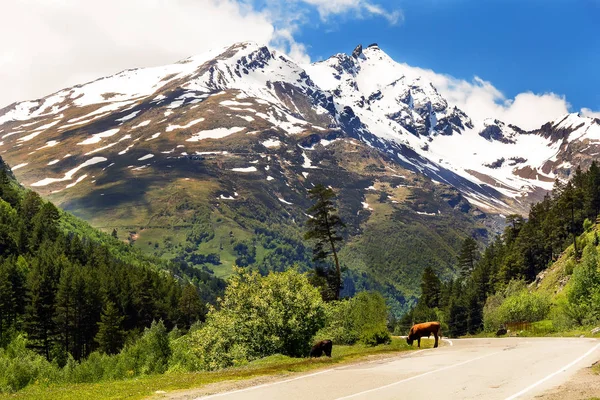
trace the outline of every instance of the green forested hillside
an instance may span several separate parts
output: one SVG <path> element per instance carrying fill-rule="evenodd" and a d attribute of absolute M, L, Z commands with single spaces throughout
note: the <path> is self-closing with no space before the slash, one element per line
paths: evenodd
<path fill-rule="evenodd" d="M 457 265 L 464 273 L 461 278 L 442 283 L 430 269 L 422 277 L 422 295 L 417 306 L 403 318 L 403 325 L 413 321 L 440 318 L 447 324 L 448 331 L 453 335 L 473 334 L 485 329 L 494 330 L 507 323 L 530 322 L 551 318 L 562 327 L 596 322 L 600 317 L 600 279 L 597 252 L 599 241 L 595 224 L 600 210 L 600 167 L 594 162 L 586 173 L 577 168 L 570 182 L 563 184 L 557 181 L 552 194 L 545 197 L 543 201 L 532 205 L 527 220 L 518 215 L 507 216 L 507 228 L 481 254 L 476 251 L 471 253 L 466 250 L 469 240 L 465 241 Z M 535 285 L 526 286 L 535 280 Z"/>
<path fill-rule="evenodd" d="M 130 339 L 135 337 L 155 320 L 162 320 L 167 327 L 189 327 L 191 323 L 205 316 L 205 302 L 214 302 L 224 287 L 224 282 L 204 272 L 190 268 L 183 262 L 169 263 L 145 256 L 115 238 L 97 231 L 78 219 L 61 211 L 34 192 L 25 190 L 15 181 L 4 163 L 0 162 L 0 345 L 5 345 L 21 332 L 27 333 L 29 345 L 48 359 L 64 364 L 70 354 L 75 360 L 84 358 L 98 347 L 109 353 L 117 352 Z"/>
<path fill-rule="evenodd" d="M 350 345 L 358 342 L 372 346 L 391 342 L 386 322 L 389 311 L 381 294 L 364 292 L 352 299 L 324 304 L 319 292 L 305 275 L 292 268 L 284 272 L 271 272 L 266 276 L 249 269 L 237 268 L 228 285 L 208 272 L 189 267 L 184 259 L 169 263 L 144 256 L 112 235 L 103 234 L 18 185 L 3 162 L 0 166 L 0 393 L 18 391 L 32 384 L 48 385 L 106 381 L 155 374 L 210 370 L 246 364 L 260 358 L 277 354 L 293 357 L 306 357 L 315 336 L 331 338 L 338 344 Z M 252 257 L 252 251 L 238 244 L 239 256 Z M 269 243 L 269 232 L 259 232 L 259 239 Z"/>
<path fill-rule="evenodd" d="M 341 231 L 344 241 L 340 254 L 340 261 L 344 269 L 344 296 L 352 295 L 362 289 L 382 291 L 390 302 L 396 315 L 400 316 L 413 304 L 419 292 L 419 278 L 425 266 L 432 266 L 437 273 L 446 278 L 454 275 L 454 260 L 464 236 L 473 235 L 481 241 L 487 240 L 489 219 L 469 204 L 459 191 L 401 167 L 379 151 L 352 139 L 325 132 L 276 137 L 282 144 L 277 148 L 266 148 L 250 140 L 248 135 L 220 140 L 218 149 L 228 154 L 205 154 L 201 156 L 158 159 L 149 167 L 139 170 L 128 169 L 128 160 L 116 158 L 114 167 L 93 172 L 96 182 L 84 181 L 68 190 L 47 194 L 51 201 L 107 233 L 115 232 L 118 238 L 146 254 L 168 261 L 175 259 L 224 279 L 232 274 L 234 265 L 247 267 L 265 274 L 271 271 L 283 271 L 295 265 L 306 271 L 313 268 L 311 248 L 303 239 L 306 211 L 312 205 L 306 191 L 319 183 L 333 188 L 337 196 L 336 205 L 347 228 Z M 257 173 L 242 173 L 231 170 L 244 165 L 257 167 Z M 303 157 L 308 155 L 314 164 L 309 168 L 302 167 Z M 261 141 L 273 137 L 273 133 L 258 134 Z M 314 143 L 326 138 L 333 141 L 326 146 Z M 248 146 L 252 146 L 252 152 L 240 152 Z M 206 153 L 215 150 L 206 143 Z"/>

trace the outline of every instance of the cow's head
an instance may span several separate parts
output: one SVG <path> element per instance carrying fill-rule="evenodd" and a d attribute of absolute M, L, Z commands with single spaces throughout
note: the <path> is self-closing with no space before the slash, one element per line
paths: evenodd
<path fill-rule="evenodd" d="M 414 339 L 411 334 L 409 334 L 406 339 L 408 345 L 412 346 Z"/>

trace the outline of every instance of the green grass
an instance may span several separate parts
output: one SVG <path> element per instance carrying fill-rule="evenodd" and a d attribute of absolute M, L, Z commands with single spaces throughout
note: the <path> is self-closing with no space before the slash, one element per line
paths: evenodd
<path fill-rule="evenodd" d="M 168 373 L 161 375 L 144 376 L 133 379 L 82 384 L 50 384 L 36 383 L 14 394 L 0 394 L 0 400 L 11 399 L 35 399 L 46 398 L 55 400 L 108 399 L 142 399 L 151 396 L 157 391 L 163 391 L 167 392 L 201 387 L 213 383 L 225 381 L 236 381 L 263 376 L 284 376 L 290 373 L 307 371 L 359 360 L 364 357 L 406 351 L 417 348 L 408 346 L 402 338 L 393 338 L 391 344 L 369 347 L 363 345 L 343 346 L 334 346 L 332 358 L 309 359 L 305 358 L 292 358 L 280 355 L 272 356 L 249 363 L 245 366 L 225 369 L 220 371 L 189 373 Z M 433 340 L 424 340 L 422 344 L 424 348 L 432 347 Z"/>

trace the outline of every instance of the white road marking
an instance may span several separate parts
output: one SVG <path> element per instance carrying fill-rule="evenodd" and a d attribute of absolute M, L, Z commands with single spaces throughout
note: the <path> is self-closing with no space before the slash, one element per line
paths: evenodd
<path fill-rule="evenodd" d="M 342 370 L 347 367 L 342 367 L 340 368 L 334 368 L 300 376 L 286 380 L 263 384 L 233 391 L 223 392 L 197 398 L 193 400 L 209 399 L 237 393 L 249 391 L 257 389 L 262 388 L 273 386 L 298 380 L 311 377 L 330 372 L 337 370 Z M 406 356 L 410 356 L 432 349 L 423 349 L 416 351 L 410 351 Z M 388 361 L 392 359 L 396 359 L 398 357 L 391 357 L 386 359 L 380 360 L 375 360 L 367 363 L 383 362 Z M 400 358 L 406 358 L 405 356 Z"/>
<path fill-rule="evenodd" d="M 321 371 L 315 373 L 304 375 L 286 380 L 263 384 L 233 391 L 219 393 L 202 397 L 199 397 L 193 400 L 209 399 L 229 395 L 244 392 L 266 387 L 273 386 L 294 381 L 310 377 L 315 376 L 334 371 L 336 369 L 329 369 Z"/>
<path fill-rule="evenodd" d="M 428 375 L 446 370 L 464 365 L 475 361 L 495 355 L 504 352 L 502 351 L 496 352 L 481 356 L 455 364 L 444 367 L 421 374 L 382 386 L 353 394 L 348 396 L 338 398 L 335 400 L 341 400 L 348 399 L 356 397 L 390 387 L 406 382 L 420 378 Z"/>
<path fill-rule="evenodd" d="M 588 356 L 600 347 L 600 343 L 599 343 L 584 354 L 567 365 L 542 379 L 526 388 L 515 394 L 511 396 L 506 398 L 505 400 L 512 400 L 518 398 L 532 389 L 552 378 L 558 374 L 565 371 L 574 365 Z"/>

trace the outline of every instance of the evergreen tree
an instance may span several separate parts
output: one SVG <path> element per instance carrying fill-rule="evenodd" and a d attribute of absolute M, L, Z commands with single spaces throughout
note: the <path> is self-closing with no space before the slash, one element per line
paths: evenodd
<path fill-rule="evenodd" d="M 449 335 L 452 337 L 458 337 L 466 334 L 468 330 L 468 310 L 465 304 L 464 298 L 462 296 L 455 298 L 451 298 L 448 311 L 448 321 Z"/>
<path fill-rule="evenodd" d="M 471 334 L 475 334 L 480 331 L 483 327 L 483 303 L 479 300 L 477 292 L 476 284 L 472 283 L 467 289 L 465 295 L 465 303 L 467 310 L 467 318 L 466 325 L 467 333 Z"/>
<path fill-rule="evenodd" d="M 99 350 L 107 354 L 115 354 L 119 352 L 123 345 L 124 341 L 124 332 L 122 328 L 124 317 L 119 311 L 115 304 L 111 301 L 107 301 L 102 311 L 101 319 L 98 323 L 98 332 L 95 339 L 99 346 Z"/>
<path fill-rule="evenodd" d="M 196 321 L 203 319 L 206 311 L 198 293 L 198 289 L 192 284 L 187 284 L 184 289 L 179 300 L 179 311 L 181 316 L 181 320 L 186 328 L 188 328 Z"/>
<path fill-rule="evenodd" d="M 7 171 L 6 166 L 3 162 L 0 156 L 0 199 L 2 199 L 14 207 L 18 206 L 19 200 L 19 194 Z"/>
<path fill-rule="evenodd" d="M 479 256 L 478 246 L 476 241 L 471 237 L 467 237 L 463 242 L 459 255 L 458 260 L 458 266 L 460 273 L 463 278 L 469 276 L 473 270 L 476 262 Z"/>
<path fill-rule="evenodd" d="M 5 345 L 10 338 L 7 334 L 16 323 L 17 316 L 19 315 L 19 304 L 23 295 L 22 289 L 17 286 L 20 282 L 17 276 L 17 271 L 13 263 L 14 260 L 6 260 L 0 264 L 0 346 Z"/>
<path fill-rule="evenodd" d="M 421 289 L 421 296 L 418 302 L 430 308 L 434 308 L 439 307 L 440 303 L 441 291 L 441 282 L 431 267 L 427 266 L 425 269 L 422 276 Z"/>
<path fill-rule="evenodd" d="M 315 244 L 313 249 L 314 261 L 319 262 L 323 262 L 332 254 L 335 266 L 335 292 L 335 299 L 339 299 L 342 284 L 341 269 L 337 253 L 336 245 L 344 239 L 338 234 L 338 229 L 346 227 L 337 214 L 337 211 L 334 205 L 335 194 L 332 189 L 326 187 L 321 184 L 317 184 L 316 186 L 309 190 L 309 197 L 316 203 L 308 209 L 308 214 L 312 217 L 307 220 L 305 238 L 307 240 L 314 240 Z"/>
<path fill-rule="evenodd" d="M 25 326 L 31 346 L 38 350 L 50 361 L 50 351 L 56 330 L 56 326 L 54 321 L 55 299 L 55 278 L 51 267 L 36 260 L 29 275 L 27 285 L 29 293 L 29 301 L 26 307 Z"/>
<path fill-rule="evenodd" d="M 33 219 L 33 229 L 31 243 L 34 249 L 38 248 L 44 240 L 54 241 L 58 235 L 58 221 L 60 217 L 60 214 L 57 208 L 50 202 L 45 202 Z"/>
<path fill-rule="evenodd" d="M 594 220 L 600 213 L 600 168 L 595 160 L 593 161 L 590 166 L 587 172 L 587 176 L 585 196 L 584 200 L 586 204 L 586 208 L 587 210 L 586 215 Z"/>
<path fill-rule="evenodd" d="M 68 353 L 73 354 L 75 342 L 74 337 L 77 328 L 75 315 L 76 309 L 74 294 L 74 284 L 73 279 L 74 271 L 73 267 L 69 266 L 62 269 L 56 295 L 56 310 L 54 320 L 56 324 L 58 333 L 58 339 L 64 355 Z"/>

